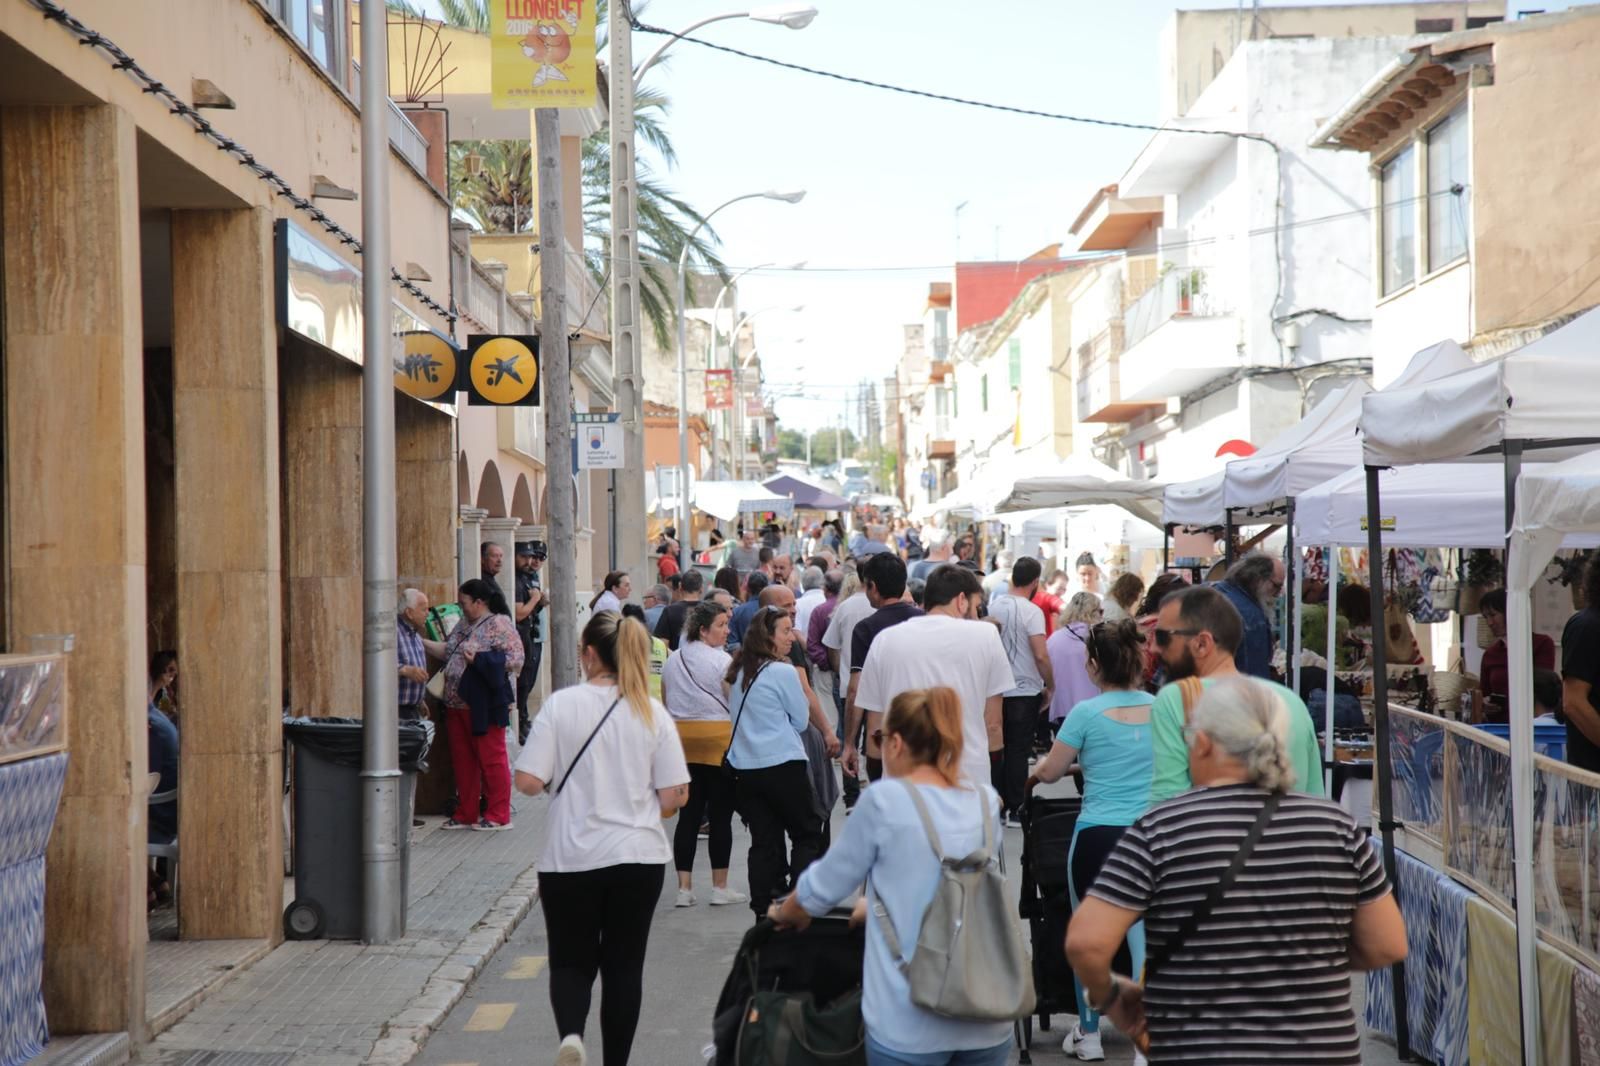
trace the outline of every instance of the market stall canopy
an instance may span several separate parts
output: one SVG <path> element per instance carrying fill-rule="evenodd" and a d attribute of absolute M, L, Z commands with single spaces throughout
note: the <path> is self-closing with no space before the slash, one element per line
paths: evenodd
<path fill-rule="evenodd" d="M 880 493 L 859 496 L 856 501 L 858 505 L 883 509 L 890 509 L 903 512 L 905 507 L 902 501 L 897 497 Z"/>
<path fill-rule="evenodd" d="M 1587 535 L 1590 545 L 1600 540 L 1600 451 L 1592 451 L 1558 463 L 1524 467 L 1519 478 L 1513 540 L 1508 582 L 1514 589 L 1531 590 L 1558 548 L 1575 546 L 1574 538 Z M 1494 466 L 1486 467 L 1494 474 L 1500 473 Z"/>
<path fill-rule="evenodd" d="M 997 497 L 992 486 L 982 481 L 970 481 L 961 484 L 939 499 L 923 504 L 911 516 L 918 520 L 930 519 L 939 513 L 967 513 L 979 517 L 990 513 Z"/>
<path fill-rule="evenodd" d="M 1225 522 L 1224 483 L 1224 471 L 1220 470 L 1212 474 L 1190 481 L 1167 484 L 1163 495 L 1162 520 L 1171 525 L 1201 527 L 1220 526 Z"/>
<path fill-rule="evenodd" d="M 1381 519 L 1384 545 L 1391 547 L 1503 548 L 1505 541 L 1503 500 L 1504 473 L 1496 463 L 1452 463 L 1385 469 L 1380 476 Z M 1368 540 L 1365 471 L 1357 467 L 1298 495 L 1296 506 L 1297 539 L 1307 545 L 1367 546 Z M 1567 547 L 1585 547 L 1600 543 L 1600 536 L 1585 535 L 1568 540 Z M 1524 468 L 1523 478 L 1549 467 L 1531 465 Z"/>
<path fill-rule="evenodd" d="M 849 501 L 818 484 L 794 475 L 779 475 L 761 483 L 770 492 L 789 497 L 796 508 L 828 511 L 846 511 L 850 509 Z"/>
<path fill-rule="evenodd" d="M 1267 447 L 1251 456 L 1230 461 L 1224 468 L 1223 497 L 1226 508 L 1259 508 L 1277 504 L 1360 464 L 1362 447 L 1356 433 L 1363 398 L 1373 390 L 1364 380 L 1354 379 L 1331 392 L 1298 423 L 1281 434 Z"/>
<path fill-rule="evenodd" d="M 1021 478 L 1012 483 L 1009 493 L 992 509 L 995 514 L 1042 509 L 1110 505 L 1121 507 L 1147 522 L 1159 522 L 1157 503 L 1162 497 L 1164 487 L 1158 482 L 1128 479 L 1113 469 L 1093 460 L 1075 456 L 1067 458 L 1053 473 Z"/>
<path fill-rule="evenodd" d="M 1497 449 L 1506 441 L 1574 441 L 1595 438 L 1594 398 L 1600 395 L 1600 310 L 1591 310 L 1535 341 L 1495 361 L 1472 366 L 1436 380 L 1369 394 L 1364 400 L 1360 425 L 1364 436 L 1364 462 L 1370 466 L 1393 466 L 1453 460 Z"/>
<path fill-rule="evenodd" d="M 701 481 L 693 486 L 693 502 L 697 509 L 722 521 L 731 522 L 742 514 L 771 511 L 783 515 L 793 514 L 794 502 L 786 496 L 776 494 L 759 482 L 751 481 Z"/>

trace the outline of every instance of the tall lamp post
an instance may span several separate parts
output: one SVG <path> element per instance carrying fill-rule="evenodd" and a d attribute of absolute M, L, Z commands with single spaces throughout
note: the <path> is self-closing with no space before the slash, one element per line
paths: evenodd
<path fill-rule="evenodd" d="M 779 266 L 775 263 L 765 263 L 737 272 L 721 289 L 713 306 L 711 322 L 711 342 L 707 365 L 708 369 L 717 365 L 718 332 L 716 323 L 720 320 L 720 312 L 724 299 L 732 294 L 730 321 L 737 322 L 739 318 L 737 285 L 740 280 L 752 272 Z M 736 405 L 730 412 L 728 440 L 731 458 L 736 454 L 733 450 L 736 433 L 736 421 L 740 416 Z M 798 271 L 805 267 L 807 261 L 799 261 L 779 268 L 788 271 Z M 740 370 L 730 358 L 730 367 L 736 380 Z M 737 342 L 730 338 L 730 352 Z M 733 479 L 739 479 L 736 472 Z"/>
<path fill-rule="evenodd" d="M 688 482 L 689 455 L 687 417 L 688 390 L 687 385 L 687 326 L 685 318 L 688 256 L 695 238 L 717 213 L 733 204 L 752 199 L 769 199 L 793 204 L 802 201 L 806 190 L 768 191 L 744 194 L 726 201 L 706 214 L 684 241 L 678 264 L 676 303 L 678 392 L 679 470 L 678 481 L 679 543 L 686 545 L 688 551 L 693 552 L 693 543 Z"/>
<path fill-rule="evenodd" d="M 788 310 L 797 313 L 805 309 L 804 303 L 788 308 L 766 307 L 737 318 L 730 336 L 730 363 L 733 373 L 734 410 L 735 420 L 731 443 L 734 449 L 735 480 L 742 479 L 745 455 L 743 447 L 743 429 L 746 417 L 743 406 L 742 371 L 756 354 L 754 350 L 743 361 L 738 358 L 738 338 L 743 326 L 758 316 L 774 310 Z"/>
<path fill-rule="evenodd" d="M 642 77 L 680 37 L 670 36 L 639 67 L 634 67 L 628 3 L 612 2 L 609 13 L 609 70 L 632 72 L 632 76 L 610 77 L 612 253 L 612 301 L 613 391 L 623 427 L 625 469 L 618 472 L 615 497 L 617 518 L 613 531 L 618 567 L 633 574 L 636 583 L 644 581 L 646 509 L 640 299 L 641 266 L 637 243 L 638 226 L 634 102 Z M 806 4 L 777 4 L 705 18 L 680 32 L 686 34 L 714 22 L 742 18 L 802 30 L 817 16 L 816 8 Z"/>

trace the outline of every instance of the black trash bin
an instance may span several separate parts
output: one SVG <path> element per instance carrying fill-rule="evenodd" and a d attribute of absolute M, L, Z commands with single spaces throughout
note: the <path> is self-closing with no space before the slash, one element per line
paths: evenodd
<path fill-rule="evenodd" d="M 293 845 L 295 899 L 284 911 L 284 930 L 289 939 L 359 939 L 362 929 L 362 720 L 347 718 L 285 718 L 285 738 L 293 750 Z M 411 823 L 417 772 L 423 771 L 432 733 L 419 721 L 399 722 L 400 799 L 397 828 L 402 868 L 402 909 L 408 896 Z"/>

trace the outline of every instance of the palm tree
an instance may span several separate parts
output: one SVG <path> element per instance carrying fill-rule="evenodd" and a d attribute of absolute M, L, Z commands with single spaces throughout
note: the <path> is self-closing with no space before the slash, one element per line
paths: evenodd
<path fill-rule="evenodd" d="M 453 204 L 489 232 L 519 232 L 533 227 L 536 213 L 531 145 L 525 141 L 460 141 L 451 145 L 449 165 Z M 646 163 L 638 163 L 638 244 L 643 274 L 640 290 L 641 310 L 649 322 L 658 345 L 670 346 L 675 314 L 676 262 L 691 234 L 705 219 L 657 177 Z M 610 166 L 609 133 L 605 129 L 585 140 L 581 154 L 586 265 L 595 284 L 602 289 L 608 280 L 611 252 Z M 642 88 L 635 98 L 636 138 L 651 147 L 669 169 L 677 162 L 676 153 L 664 121 L 671 108 L 669 99 L 659 92 Z M 488 33 L 488 0 L 439 0 L 446 25 L 482 33 Z M 692 242 L 690 259 L 727 281 L 728 271 L 714 252 L 718 242 L 712 226 L 703 226 Z M 388 9 L 414 17 L 423 17 L 414 0 L 387 0 Z M 606 24 L 606 1 L 598 0 L 597 25 L 603 30 Z"/>

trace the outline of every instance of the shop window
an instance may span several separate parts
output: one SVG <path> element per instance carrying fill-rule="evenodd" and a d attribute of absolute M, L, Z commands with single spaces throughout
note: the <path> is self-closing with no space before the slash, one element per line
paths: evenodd
<path fill-rule="evenodd" d="M 1381 168 L 1382 293 L 1386 296 L 1408 285 L 1414 280 L 1416 263 L 1415 166 L 1415 150 L 1409 146 Z"/>
<path fill-rule="evenodd" d="M 346 55 L 345 40 L 348 25 L 347 0 L 264 0 L 265 6 L 277 17 L 318 63 L 343 87 L 347 82 L 344 59 Z"/>
<path fill-rule="evenodd" d="M 1465 108 L 1461 107 L 1427 132 L 1428 270 L 1437 270 L 1466 254 L 1471 216 L 1468 159 L 1468 120 Z"/>

